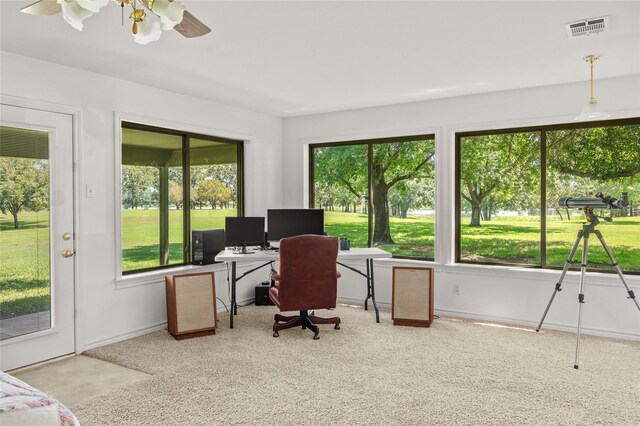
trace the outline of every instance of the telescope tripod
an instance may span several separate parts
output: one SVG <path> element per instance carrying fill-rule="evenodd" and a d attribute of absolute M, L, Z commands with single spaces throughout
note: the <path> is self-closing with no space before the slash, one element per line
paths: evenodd
<path fill-rule="evenodd" d="M 604 249 L 611 263 L 606 265 L 614 267 L 628 293 L 628 299 L 631 299 L 640 311 L 640 305 L 636 299 L 633 291 L 628 285 L 618 264 L 605 241 L 600 231 L 594 228 L 600 223 L 598 217 L 593 213 L 593 209 L 586 207 L 585 211 L 587 223 L 583 224 L 582 228 L 578 233 L 577 238 L 571 250 L 562 272 L 538 326 L 536 332 L 540 330 L 551 305 L 557 293 L 562 290 L 561 286 L 566 274 L 570 267 L 574 263 L 573 259 L 581 240 L 583 241 L 578 300 L 579 304 L 575 358 L 574 368 L 578 370 L 581 329 L 582 311 L 582 306 L 585 302 L 584 293 L 585 275 L 588 261 L 589 238 L 592 233 L 596 235 Z M 610 217 L 604 219 L 610 221 Z"/>

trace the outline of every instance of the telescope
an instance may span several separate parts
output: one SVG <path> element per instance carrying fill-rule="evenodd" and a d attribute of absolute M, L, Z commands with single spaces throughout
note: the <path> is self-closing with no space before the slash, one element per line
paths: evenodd
<path fill-rule="evenodd" d="M 575 208 L 579 209 L 590 208 L 619 209 L 629 206 L 627 200 L 621 200 L 608 196 L 604 196 L 602 193 L 598 192 L 595 198 L 580 198 L 564 197 L 559 199 L 558 203 L 561 208 Z"/>

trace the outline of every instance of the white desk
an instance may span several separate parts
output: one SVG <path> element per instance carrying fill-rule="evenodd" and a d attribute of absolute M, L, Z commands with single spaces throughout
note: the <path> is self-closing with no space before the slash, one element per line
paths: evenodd
<path fill-rule="evenodd" d="M 264 251 L 255 249 L 253 254 L 237 254 L 230 250 L 224 250 L 215 257 L 215 261 L 231 263 L 231 298 L 230 321 L 230 328 L 233 328 L 233 317 L 237 314 L 236 291 L 236 283 L 246 275 L 279 260 L 279 252 L 275 251 Z M 379 314 L 375 299 L 374 274 L 373 259 L 391 258 L 393 254 L 378 248 L 353 248 L 346 251 L 339 251 L 338 256 L 338 264 L 357 273 L 366 278 L 367 288 L 367 296 L 364 302 L 364 308 L 368 311 L 368 300 L 371 299 L 376 315 L 376 322 L 380 323 Z M 236 262 L 254 262 L 257 261 L 265 263 L 244 273 L 239 277 L 236 276 Z M 366 260 L 366 273 L 340 262 L 349 260 Z"/>

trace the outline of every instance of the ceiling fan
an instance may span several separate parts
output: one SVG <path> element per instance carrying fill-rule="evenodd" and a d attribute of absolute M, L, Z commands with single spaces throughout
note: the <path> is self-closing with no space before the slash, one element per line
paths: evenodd
<path fill-rule="evenodd" d="M 163 30 L 174 29 L 187 38 L 199 37 L 209 33 L 211 29 L 186 10 L 184 6 L 183 0 L 112 0 L 122 7 L 124 17 L 124 8 L 130 6 L 132 11 L 129 17 L 133 22 L 132 33 L 136 42 L 140 44 L 145 44 L 159 39 Z M 110 0 L 40 0 L 21 9 L 25 13 L 42 16 L 50 16 L 62 12 L 65 21 L 78 30 L 82 31 L 84 19 L 100 11 L 102 7 L 108 4 Z"/>

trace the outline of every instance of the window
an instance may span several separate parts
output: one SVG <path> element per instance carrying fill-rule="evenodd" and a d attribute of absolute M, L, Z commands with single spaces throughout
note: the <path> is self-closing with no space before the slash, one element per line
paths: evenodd
<path fill-rule="evenodd" d="M 215 137 L 194 134 L 122 122 L 122 171 L 121 180 L 122 202 L 122 270 L 125 274 L 190 263 L 190 238 L 192 229 L 224 228 L 224 217 L 242 214 L 242 142 Z"/>
<path fill-rule="evenodd" d="M 349 238 L 352 247 L 379 247 L 393 253 L 395 257 L 434 259 L 435 211 L 435 140 L 433 135 L 416 136 L 325 144 L 310 145 L 310 207 L 325 209 L 325 229 L 328 235 Z"/>
<path fill-rule="evenodd" d="M 456 261 L 466 263 L 503 264 L 562 269 L 583 222 L 582 210 L 564 209 L 556 203 L 560 197 L 593 198 L 597 192 L 628 200 L 630 207 L 612 211 L 613 221 L 609 223 L 603 221 L 598 227 L 624 272 L 640 273 L 640 118 L 624 120 L 490 131 L 461 133 L 456 135 L 456 208 L 457 212 L 456 237 Z M 602 263 L 610 263 L 596 236 L 589 241 L 589 270 L 613 270 Z M 579 259 L 582 253 L 580 248 L 573 259 Z"/>

